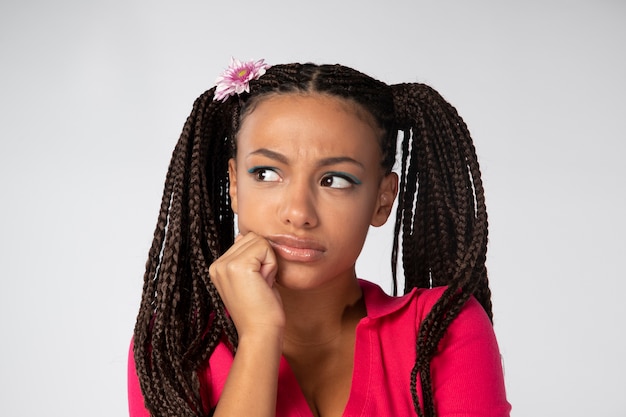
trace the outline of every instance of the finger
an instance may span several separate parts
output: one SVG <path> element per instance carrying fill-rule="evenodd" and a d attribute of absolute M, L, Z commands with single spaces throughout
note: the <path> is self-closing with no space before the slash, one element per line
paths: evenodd
<path fill-rule="evenodd" d="M 237 242 L 230 247 L 226 252 L 215 264 L 218 269 L 222 269 L 217 265 L 225 266 L 235 262 L 241 266 L 248 265 L 244 268 L 249 271 L 259 273 L 266 282 L 271 286 L 276 275 L 277 263 L 276 257 L 272 248 L 268 241 L 264 238 L 253 233 L 248 233 L 238 238 Z"/>
<path fill-rule="evenodd" d="M 253 233 L 248 233 L 244 235 L 240 234 L 237 235 L 233 244 L 221 257 L 225 259 L 230 257 L 237 256 L 244 250 L 251 245 L 251 241 L 252 243 L 257 236 Z"/>
<path fill-rule="evenodd" d="M 278 264 L 276 256 L 273 249 L 268 241 L 264 238 L 260 236 L 249 233 L 238 242 L 237 247 L 231 254 L 233 258 L 242 256 L 250 261 L 248 264 L 254 272 L 260 273 L 264 279 L 271 285 L 275 276 Z"/>
<path fill-rule="evenodd" d="M 259 272 L 266 282 L 271 286 L 274 284 L 278 269 L 278 264 L 276 256 L 273 249 L 269 243 L 270 242 L 265 241 L 265 250 L 263 253 L 263 257 L 259 257 L 258 259 L 260 263 Z"/>

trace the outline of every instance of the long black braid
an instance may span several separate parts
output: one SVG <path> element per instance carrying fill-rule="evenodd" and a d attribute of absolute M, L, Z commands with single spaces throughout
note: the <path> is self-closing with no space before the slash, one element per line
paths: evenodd
<path fill-rule="evenodd" d="M 202 405 L 198 373 L 220 341 L 226 341 L 234 352 L 238 342 L 237 333 L 209 276 L 208 267 L 234 243 L 234 216 L 230 206 L 227 162 L 233 155 L 236 144 L 234 139 L 242 120 L 260 100 L 272 94 L 299 93 L 329 94 L 357 103 L 372 115 L 384 133 L 381 139 L 382 167 L 390 173 L 395 162 L 398 137 L 400 160 L 400 182 L 392 258 L 394 294 L 397 290 L 397 267 L 400 252 L 405 279 L 404 293 L 415 287 L 449 286 L 420 326 L 416 343 L 417 357 L 411 376 L 411 389 L 416 413 L 420 416 L 436 416 L 430 373 L 430 361 L 437 352 L 438 343 L 469 297 L 473 295 L 492 318 L 491 303 L 485 264 L 487 241 L 487 217 L 478 161 L 468 129 L 453 107 L 431 88 L 422 84 L 403 84 L 390 86 L 352 69 L 338 65 L 289 64 L 271 67 L 264 76 L 250 82 L 250 91 L 222 102 L 213 101 L 215 87 L 196 100 L 172 156 L 166 178 L 159 216 L 146 267 L 142 300 L 134 332 L 134 356 L 145 403 L 152 416 L 205 416 L 212 413 Z M 417 392 L 418 378 L 421 385 L 424 404 L 420 405 Z"/>

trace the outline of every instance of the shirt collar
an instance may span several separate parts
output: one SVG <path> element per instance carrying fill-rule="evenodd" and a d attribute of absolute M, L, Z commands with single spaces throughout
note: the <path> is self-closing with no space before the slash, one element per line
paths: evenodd
<path fill-rule="evenodd" d="M 413 297 L 417 290 L 416 288 L 413 289 L 405 295 L 398 297 L 394 297 L 387 294 L 377 285 L 371 282 L 365 280 L 359 279 L 359 284 L 362 289 L 368 318 L 375 319 L 391 314 L 403 308 Z"/>

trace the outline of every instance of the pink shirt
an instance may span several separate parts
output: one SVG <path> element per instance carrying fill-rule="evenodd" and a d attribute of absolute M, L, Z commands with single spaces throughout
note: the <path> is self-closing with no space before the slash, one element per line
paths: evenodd
<path fill-rule="evenodd" d="M 352 388 L 343 416 L 404 416 L 415 415 L 410 388 L 410 374 L 415 362 L 415 342 L 419 325 L 446 288 L 416 289 L 402 297 L 390 297 L 375 284 L 360 280 L 368 315 L 357 325 Z M 492 326 L 485 312 L 473 297 L 464 307 L 458 317 L 452 322 L 439 346 L 440 352 L 430 361 L 435 405 L 438 417 L 508 417 L 511 408 L 506 399 L 500 355 Z M 280 364 L 276 415 L 282 417 L 313 417 L 311 411 L 284 356 Z M 203 385 L 212 387 L 203 391 L 205 404 L 215 405 L 220 397 L 234 356 L 224 344 L 219 344 L 210 359 L 210 366 L 201 373 Z M 129 408 L 131 417 L 148 417 L 140 390 L 131 349 L 129 357 L 128 380 Z M 418 380 L 418 392 L 422 395 Z"/>

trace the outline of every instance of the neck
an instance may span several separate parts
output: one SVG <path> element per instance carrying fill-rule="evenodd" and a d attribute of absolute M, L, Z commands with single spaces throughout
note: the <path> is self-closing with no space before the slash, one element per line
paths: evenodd
<path fill-rule="evenodd" d="M 288 342 L 300 345 L 319 345 L 331 342 L 348 330 L 353 330 L 359 320 L 365 316 L 366 312 L 361 289 L 356 278 L 349 280 L 338 280 L 321 288 L 306 290 L 295 290 L 279 287 L 284 309 L 287 319 L 285 331 L 285 338 Z"/>

